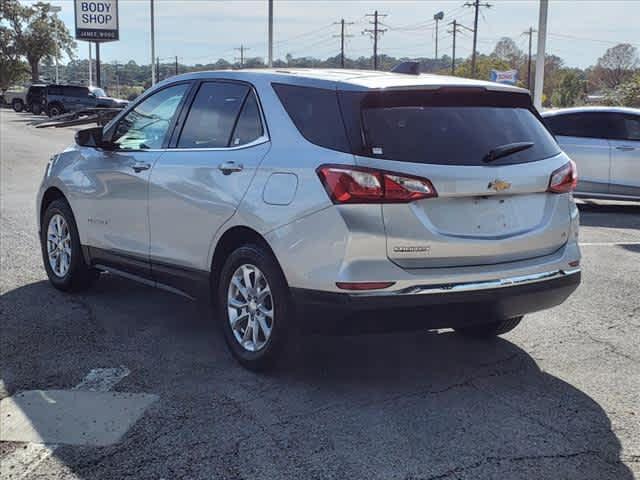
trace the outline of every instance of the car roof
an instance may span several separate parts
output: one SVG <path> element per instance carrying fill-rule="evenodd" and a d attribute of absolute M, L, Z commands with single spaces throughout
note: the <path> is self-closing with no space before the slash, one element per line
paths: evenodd
<path fill-rule="evenodd" d="M 172 82 L 181 79 L 222 78 L 244 80 L 250 82 L 266 81 L 304 86 L 310 86 L 351 90 L 406 89 L 427 89 L 445 87 L 480 87 L 490 90 L 529 94 L 528 90 L 513 86 L 486 81 L 431 74 L 414 75 L 368 70 L 334 69 L 276 68 L 269 69 L 221 70 L 194 72 L 170 78 Z"/>
<path fill-rule="evenodd" d="M 640 109 L 627 107 L 607 106 L 585 106 L 581 107 L 577 107 L 557 109 L 548 110 L 541 112 L 542 117 L 547 117 L 559 115 L 594 112 L 609 113 L 625 113 L 629 114 L 640 115 Z"/>

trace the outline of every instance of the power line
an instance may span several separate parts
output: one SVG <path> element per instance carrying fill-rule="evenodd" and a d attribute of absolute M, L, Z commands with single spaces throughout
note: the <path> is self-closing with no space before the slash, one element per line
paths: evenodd
<path fill-rule="evenodd" d="M 383 14 L 379 14 L 377 10 L 372 14 L 367 15 L 367 17 L 373 16 L 374 18 L 373 22 L 368 22 L 373 25 L 374 25 L 374 29 L 365 29 L 362 34 L 370 34 L 372 37 L 374 42 L 373 51 L 373 56 L 374 70 L 378 70 L 378 41 L 379 37 L 387 31 L 387 29 L 379 29 L 379 19 L 380 17 L 384 18 L 388 15 Z"/>
<path fill-rule="evenodd" d="M 353 35 L 345 35 L 345 25 L 353 25 L 355 22 L 345 22 L 343 17 L 340 22 L 334 23 L 337 25 L 341 25 L 341 31 L 340 35 L 333 35 L 333 38 L 340 37 L 341 41 L 341 54 L 340 52 L 341 60 L 341 67 L 344 68 L 345 66 L 345 38 L 353 37 Z"/>
<path fill-rule="evenodd" d="M 474 19 L 473 36 L 472 65 L 471 64 L 472 73 L 472 77 L 475 77 L 476 71 L 476 55 L 477 43 L 478 21 L 478 16 L 480 7 L 491 8 L 492 4 L 486 3 L 481 4 L 479 0 L 473 0 L 473 2 L 468 2 L 463 5 L 466 7 L 474 7 L 475 11 Z"/>

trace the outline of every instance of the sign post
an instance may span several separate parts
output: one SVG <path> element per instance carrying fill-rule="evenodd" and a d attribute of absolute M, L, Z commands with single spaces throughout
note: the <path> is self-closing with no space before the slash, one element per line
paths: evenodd
<path fill-rule="evenodd" d="M 76 39 L 96 43 L 96 85 L 101 88 L 100 47 L 100 43 L 119 40 L 119 29 L 118 0 L 75 0 L 74 4 L 75 8 L 75 35 Z"/>

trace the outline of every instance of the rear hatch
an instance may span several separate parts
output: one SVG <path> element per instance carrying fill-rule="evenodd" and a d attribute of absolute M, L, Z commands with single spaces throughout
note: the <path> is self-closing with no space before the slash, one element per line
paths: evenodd
<path fill-rule="evenodd" d="M 382 209 L 387 239 L 387 255 L 395 263 L 405 268 L 452 267 L 491 264 L 522 260 L 551 254 L 567 242 L 570 223 L 568 196 L 548 192 L 551 173 L 569 162 L 532 108 L 529 94 L 460 87 L 435 90 L 413 90 L 377 92 L 341 92 L 339 96 L 348 134 L 359 165 L 429 179 L 438 196 L 409 203 L 383 204 Z"/>

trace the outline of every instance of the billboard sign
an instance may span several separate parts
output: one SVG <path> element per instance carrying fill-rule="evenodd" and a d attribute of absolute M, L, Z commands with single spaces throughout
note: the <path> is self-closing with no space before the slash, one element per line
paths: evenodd
<path fill-rule="evenodd" d="M 518 80 L 518 70 L 513 70 L 503 71 L 491 70 L 490 75 L 490 81 L 506 84 L 515 85 Z"/>
<path fill-rule="evenodd" d="M 75 19 L 76 39 L 81 40 L 95 42 L 106 42 L 119 40 L 118 9 L 118 4 L 117 0 L 75 0 Z"/>

